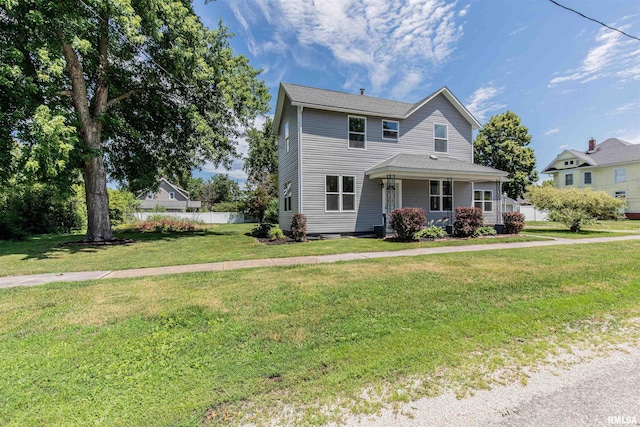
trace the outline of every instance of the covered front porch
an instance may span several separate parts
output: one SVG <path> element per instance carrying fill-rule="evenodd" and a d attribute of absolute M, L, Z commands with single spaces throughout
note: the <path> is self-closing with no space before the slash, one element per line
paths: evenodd
<path fill-rule="evenodd" d="M 454 159 L 447 156 L 399 154 L 365 171 L 366 176 L 371 180 L 378 183 L 381 191 L 382 204 L 381 221 L 384 225 L 388 224 L 388 213 L 397 208 L 406 207 L 420 207 L 424 209 L 428 220 L 447 220 L 447 224 L 453 224 L 456 207 L 478 207 L 483 211 L 485 224 L 502 224 L 503 198 L 501 190 L 502 183 L 506 181 L 507 173 L 499 170 Z"/>

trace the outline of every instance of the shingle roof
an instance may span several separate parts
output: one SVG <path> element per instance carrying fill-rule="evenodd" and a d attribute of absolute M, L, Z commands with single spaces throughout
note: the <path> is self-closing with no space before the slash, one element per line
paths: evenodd
<path fill-rule="evenodd" d="M 326 110 L 339 111 L 351 113 L 401 119 L 407 118 L 425 104 L 440 94 L 444 95 L 451 103 L 467 120 L 471 124 L 473 129 L 477 129 L 482 126 L 446 86 L 415 103 L 409 103 L 392 100 L 317 88 L 286 83 L 281 83 L 278 95 L 277 105 L 274 120 L 273 133 L 278 134 L 285 93 L 293 105 Z"/>
<path fill-rule="evenodd" d="M 568 152 L 593 166 L 603 166 L 634 162 L 640 162 L 640 144 L 632 144 L 626 141 L 616 138 L 610 138 L 596 145 L 594 152 L 588 152 L 570 149 L 564 151 L 553 160 L 547 167 L 543 169 L 543 173 L 547 171 L 555 171 L 556 169 L 552 167 L 553 165 L 563 153 Z"/>
<path fill-rule="evenodd" d="M 366 173 L 369 174 L 384 170 L 411 171 L 444 171 L 457 173 L 472 174 L 493 175 L 497 177 L 506 177 L 508 173 L 496 169 L 472 163 L 459 160 L 445 156 L 421 155 L 400 153 L 370 168 Z"/>

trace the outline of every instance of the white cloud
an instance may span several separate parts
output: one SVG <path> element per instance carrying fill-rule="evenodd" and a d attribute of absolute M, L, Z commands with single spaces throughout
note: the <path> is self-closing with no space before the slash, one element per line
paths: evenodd
<path fill-rule="evenodd" d="M 570 145 L 563 144 L 565 145 L 561 145 L 560 144 L 559 149 L 564 150 L 571 148 L 568 146 Z"/>
<path fill-rule="evenodd" d="M 545 131 L 544 135 L 549 136 L 550 136 L 559 132 L 560 130 L 560 128 L 551 128 L 553 129 L 549 129 L 546 133 Z"/>
<path fill-rule="evenodd" d="M 620 114 L 630 110 L 640 110 L 640 102 L 631 102 L 633 103 L 628 103 L 617 108 L 605 114 L 608 116 L 611 116 Z"/>
<path fill-rule="evenodd" d="M 495 97 L 502 92 L 503 88 L 496 88 L 491 81 L 488 86 L 482 87 L 476 90 L 466 101 L 465 105 L 470 112 L 481 122 L 484 122 L 488 114 L 507 106 L 494 100 Z"/>
<path fill-rule="evenodd" d="M 244 0 L 233 7 L 234 13 L 246 30 L 258 23 L 255 13 L 261 13 L 271 24 L 268 32 L 269 38 L 254 46 L 250 37 L 249 42 L 252 53 L 273 53 L 285 55 L 289 52 L 295 59 L 305 56 L 304 52 L 316 49 L 328 50 L 336 62 L 350 67 L 344 74 L 351 75 L 364 69 L 371 94 L 388 94 L 388 85 L 394 85 L 406 93 L 420 86 L 429 74 L 429 70 L 438 67 L 446 61 L 456 47 L 456 43 L 463 33 L 462 27 L 455 20 L 466 15 L 470 5 L 457 11 L 455 3 L 448 3 L 444 0 L 404 0 L 400 2 L 390 2 L 386 0 L 340 0 L 330 1 Z M 314 60 L 310 66 L 318 67 L 317 55 L 313 55 Z M 360 81 L 355 83 L 355 89 L 367 83 Z"/>
<path fill-rule="evenodd" d="M 595 44 L 589 51 L 578 68 L 565 71 L 562 76 L 551 79 L 548 86 L 553 87 L 561 83 L 575 81 L 585 83 L 605 77 L 616 76 L 622 81 L 640 79 L 640 49 L 636 49 L 635 41 L 626 39 L 619 33 L 602 27 L 598 32 L 595 40 Z"/>
<path fill-rule="evenodd" d="M 469 3 L 462 9 L 458 11 L 458 16 L 460 17 L 464 17 L 466 16 L 471 5 L 471 3 Z"/>
<path fill-rule="evenodd" d="M 528 25 L 521 25 L 521 26 L 514 30 L 509 33 L 509 36 L 512 36 L 518 33 L 523 31 L 528 28 Z"/>

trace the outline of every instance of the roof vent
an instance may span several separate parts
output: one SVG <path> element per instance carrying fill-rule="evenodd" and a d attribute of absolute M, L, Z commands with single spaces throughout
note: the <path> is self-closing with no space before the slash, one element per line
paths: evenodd
<path fill-rule="evenodd" d="M 438 160 L 438 157 L 436 155 L 432 154 L 431 153 L 430 158 L 434 160 Z"/>
<path fill-rule="evenodd" d="M 365 88 L 360 88 L 360 95 L 364 95 L 365 91 Z"/>

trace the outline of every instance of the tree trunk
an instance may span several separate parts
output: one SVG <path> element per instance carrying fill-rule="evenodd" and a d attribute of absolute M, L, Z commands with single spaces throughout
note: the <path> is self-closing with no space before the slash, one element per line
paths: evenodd
<path fill-rule="evenodd" d="M 108 198 L 106 173 L 101 152 L 95 157 L 88 159 L 85 163 L 83 171 L 83 175 L 85 187 L 88 226 L 85 242 L 97 242 L 113 240 L 114 236 L 111 230 L 109 214 L 109 198 Z M 89 146 L 95 145 L 95 141 L 100 141 L 101 135 L 101 126 L 95 126 L 89 130 L 85 130 L 83 137 L 87 139 L 85 143 Z"/>

